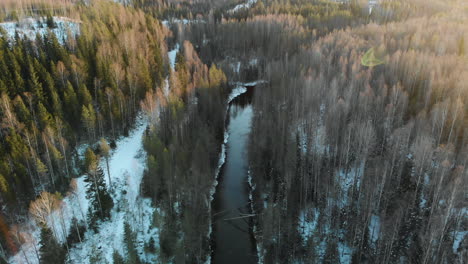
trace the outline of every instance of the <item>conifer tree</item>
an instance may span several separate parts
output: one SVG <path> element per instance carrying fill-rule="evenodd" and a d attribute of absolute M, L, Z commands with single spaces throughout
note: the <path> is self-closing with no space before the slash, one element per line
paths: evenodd
<path fill-rule="evenodd" d="M 110 151 L 110 147 L 107 142 L 104 138 L 101 138 L 100 143 L 100 149 L 101 153 L 104 157 L 106 161 L 106 165 L 108 174 L 109 186 L 111 186 L 111 180 L 109 163 Z"/>
<path fill-rule="evenodd" d="M 126 245 L 128 252 L 128 258 L 126 263 L 129 264 L 140 264 L 141 262 L 139 258 L 138 253 L 135 246 L 136 235 L 135 234 L 131 229 L 130 225 L 126 222 L 125 221 L 124 228 L 124 241 Z"/>
<path fill-rule="evenodd" d="M 96 231 L 97 227 L 97 220 L 104 220 L 110 217 L 110 211 L 113 206 L 113 201 L 111 197 L 107 191 L 104 180 L 104 174 L 101 169 L 98 165 L 98 160 L 96 156 L 92 150 L 88 148 L 85 154 L 85 165 L 87 168 L 87 172 L 85 181 L 88 183 L 87 196 L 90 202 L 89 211 L 88 210 L 89 226 Z"/>
<path fill-rule="evenodd" d="M 42 103 L 39 103 L 38 106 L 39 124 L 42 129 L 45 129 L 47 126 L 52 125 L 53 125 L 53 119 L 51 114 L 50 114 Z"/>
<path fill-rule="evenodd" d="M 125 260 L 123 258 L 118 252 L 114 250 L 112 257 L 113 255 L 113 263 L 116 264 L 126 264 Z"/>
<path fill-rule="evenodd" d="M 66 251 L 64 247 L 57 241 L 53 235 L 51 230 L 48 227 L 44 226 L 41 228 L 40 243 L 41 247 L 40 248 L 40 262 L 44 264 L 58 264 L 65 263 L 66 255 Z"/>

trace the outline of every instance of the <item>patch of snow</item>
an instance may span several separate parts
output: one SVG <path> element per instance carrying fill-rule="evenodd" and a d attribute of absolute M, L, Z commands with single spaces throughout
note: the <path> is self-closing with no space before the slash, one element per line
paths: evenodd
<path fill-rule="evenodd" d="M 427 199 L 426 199 L 423 197 L 421 197 L 421 200 L 419 205 L 421 209 L 422 207 L 422 209 L 425 208 L 426 208 L 427 204 Z"/>
<path fill-rule="evenodd" d="M 174 49 L 168 52 L 168 55 L 171 69 L 174 70 L 175 68 L 176 60 L 176 56 L 180 48 L 179 44 L 176 44 Z"/>
<path fill-rule="evenodd" d="M 245 86 L 249 87 L 258 85 L 259 84 L 267 83 L 267 81 L 263 80 L 256 80 L 258 81 L 248 82 L 230 82 L 230 84 L 240 86 Z"/>
<path fill-rule="evenodd" d="M 241 66 L 241 62 L 240 61 L 236 63 L 232 63 L 231 66 L 232 70 L 236 73 L 239 73 L 240 71 Z"/>
<path fill-rule="evenodd" d="M 257 1 L 258 0 L 249 0 L 245 3 L 236 5 L 235 7 L 229 10 L 228 9 L 228 13 L 233 13 L 237 12 L 242 9 L 247 9 L 253 6 Z"/>
<path fill-rule="evenodd" d="M 246 92 L 247 92 L 247 88 L 244 86 L 238 86 L 234 88 L 231 93 L 228 97 L 228 104 L 237 97 L 242 94 Z"/>
<path fill-rule="evenodd" d="M 255 59 L 251 59 L 249 62 L 249 64 L 250 66 L 254 66 L 258 65 L 258 60 L 256 57 Z"/>
<path fill-rule="evenodd" d="M 17 31 L 20 37 L 25 37 L 32 40 L 35 40 L 37 34 L 44 36 L 50 31 L 54 33 L 61 44 L 64 44 L 67 39 L 69 35 L 74 36 L 79 35 L 80 31 L 80 22 L 75 20 L 70 19 L 65 17 L 58 17 L 54 16 L 53 19 L 55 24 L 55 28 L 49 28 L 46 21 L 44 17 L 37 19 L 31 17 L 25 18 L 18 22 L 6 22 L 0 23 L 0 27 L 4 29 L 6 33 L 7 38 L 13 40 Z"/>
<path fill-rule="evenodd" d="M 194 19 L 190 20 L 186 19 L 178 19 L 172 18 L 174 19 L 166 20 L 162 20 L 161 22 L 164 26 L 168 27 L 172 24 L 180 24 L 185 25 L 199 23 L 205 23 L 207 22 L 201 19 Z"/>
<path fill-rule="evenodd" d="M 337 181 L 341 187 L 341 191 L 340 198 L 338 202 L 338 207 L 342 208 L 348 204 L 349 194 L 349 190 L 355 185 L 358 189 L 360 185 L 361 176 L 363 175 L 364 169 L 364 163 L 361 163 L 360 166 L 352 167 L 348 170 L 341 169 L 337 174 Z"/>
<path fill-rule="evenodd" d="M 373 214 L 370 219 L 369 226 L 368 226 L 370 237 L 369 237 L 372 243 L 375 245 L 379 237 L 380 231 L 380 217 L 376 215 Z"/>
<path fill-rule="evenodd" d="M 453 252 L 456 253 L 457 253 L 459 247 L 461 243 L 465 238 L 468 239 L 467 237 L 468 235 L 468 231 L 455 231 L 454 237 Z"/>
<path fill-rule="evenodd" d="M 338 249 L 340 260 L 340 264 L 350 264 L 351 262 L 353 251 L 346 243 L 340 242 L 338 244 Z"/>
<path fill-rule="evenodd" d="M 318 221 L 320 215 L 320 211 L 316 208 L 311 209 L 313 210 L 304 210 L 300 212 L 299 217 L 298 231 L 300 235 L 302 238 L 303 245 L 305 246 L 309 238 L 311 238 L 313 234 L 317 227 Z"/>

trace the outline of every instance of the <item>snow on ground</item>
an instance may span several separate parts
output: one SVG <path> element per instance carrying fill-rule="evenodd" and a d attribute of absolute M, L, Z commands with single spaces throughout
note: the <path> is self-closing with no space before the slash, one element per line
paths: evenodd
<path fill-rule="evenodd" d="M 251 87 L 255 86 L 259 84 L 263 84 L 268 82 L 264 80 L 256 80 L 258 81 L 246 82 L 230 82 L 231 85 L 242 86 L 247 87 Z"/>
<path fill-rule="evenodd" d="M 228 97 L 228 104 L 238 96 L 246 92 L 247 92 L 247 88 L 244 86 L 239 85 L 233 89 L 231 93 Z"/>
<path fill-rule="evenodd" d="M 54 234 L 55 237 L 61 242 L 65 241 L 68 234 L 72 218 L 74 217 L 79 221 L 86 221 L 86 216 L 88 208 L 88 201 L 86 198 L 86 186 L 84 180 L 84 175 L 73 180 L 75 187 L 71 188 L 71 190 L 62 201 L 59 208 L 51 213 L 48 217 L 48 225 Z M 40 229 L 33 219 L 29 219 L 20 229 L 24 236 L 28 237 L 22 245 L 21 244 L 20 250 L 16 255 L 10 258 L 9 263 L 16 263 L 21 264 L 25 263 L 34 264 L 39 262 L 37 251 L 39 250 L 40 234 Z"/>
<path fill-rule="evenodd" d="M 455 231 L 454 238 L 455 236 L 453 247 L 453 252 L 456 253 L 457 253 L 458 249 L 459 248 L 461 243 L 464 239 L 468 239 L 468 231 Z"/>
<path fill-rule="evenodd" d="M 236 6 L 228 11 L 228 13 L 233 13 L 237 12 L 242 9 L 247 9 L 253 6 L 257 1 L 258 0 L 249 0 L 245 3 L 236 5 Z"/>
<path fill-rule="evenodd" d="M 111 181 L 111 194 L 114 200 L 114 206 L 111 212 L 111 219 L 100 224 L 97 234 L 90 230 L 86 232 L 83 242 L 71 247 L 69 256 L 71 263 L 90 263 L 89 258 L 93 255 L 99 255 L 102 261 L 112 262 L 112 254 L 115 250 L 121 253 L 125 252 L 125 247 L 123 243 L 124 229 L 124 223 L 128 222 L 137 234 L 137 250 L 144 261 L 155 262 L 155 256 L 144 252 L 144 246 L 152 237 L 157 247 L 159 239 L 158 229 L 151 227 L 153 214 L 156 210 L 151 204 L 150 198 L 140 198 L 140 187 L 146 162 L 146 156 L 143 150 L 142 137 L 147 125 L 146 118 L 140 117 L 135 128 L 128 137 L 124 137 L 117 142 L 117 148 L 111 152 L 111 156 L 109 161 Z M 88 209 L 88 201 L 86 197 L 86 191 L 87 187 L 83 176 L 74 179 L 74 186 L 62 201 L 62 206 L 49 216 L 49 226 L 60 241 L 64 242 L 69 231 L 71 221 L 74 216 L 80 221 L 85 221 Z M 32 264 L 39 263 L 36 252 L 38 246 L 40 231 L 35 222 L 31 220 L 23 228 L 24 232 L 31 235 L 31 239 L 22 245 L 19 253 L 10 259 L 10 263 L 27 263 Z M 105 159 L 101 158 L 100 164 L 104 171 L 106 184 L 109 186 L 107 169 Z"/>
<path fill-rule="evenodd" d="M 316 208 L 313 208 L 310 212 L 310 213 L 306 211 L 305 210 L 300 212 L 299 219 L 298 231 L 302 238 L 303 245 L 305 246 L 309 238 L 311 238 L 313 234 L 317 227 L 318 221 L 320 215 L 320 211 Z"/>
<path fill-rule="evenodd" d="M 179 44 L 176 44 L 174 49 L 168 52 L 168 55 L 171 69 L 174 70 L 176 62 L 176 56 L 180 48 Z"/>
<path fill-rule="evenodd" d="M 54 22 L 56 27 L 52 28 L 48 28 L 46 21 L 46 18 L 35 19 L 31 17 L 26 18 L 18 22 L 6 22 L 0 23 L 0 27 L 4 29 L 8 38 L 13 39 L 17 31 L 20 36 L 24 36 L 30 39 L 35 39 L 37 34 L 43 36 L 47 34 L 49 30 L 54 33 L 57 37 L 58 41 L 63 45 L 69 35 L 74 36 L 78 35 L 80 31 L 80 22 L 64 17 L 53 17 Z"/>
<path fill-rule="evenodd" d="M 231 63 L 230 65 L 234 73 L 240 73 L 241 63 L 240 61 L 239 61 L 235 63 Z"/>
<path fill-rule="evenodd" d="M 161 22 L 164 26 L 169 27 L 171 23 L 172 24 L 181 24 L 185 25 L 197 23 L 205 23 L 207 22 L 201 19 L 194 19 L 190 20 L 186 19 L 178 19 L 172 18 L 174 19 L 166 20 L 161 21 Z"/>
<path fill-rule="evenodd" d="M 167 77 L 164 82 L 163 93 L 164 91 L 164 96 L 167 97 L 169 96 L 169 90 L 170 92 L 169 85 L 169 81 Z"/>
<path fill-rule="evenodd" d="M 338 200 L 338 205 L 341 209 L 348 204 L 349 196 L 351 187 L 355 186 L 359 189 L 361 177 L 364 171 L 364 163 L 360 163 L 362 164 L 358 167 L 352 167 L 348 170 L 340 169 L 337 174 L 337 181 L 341 188 L 341 194 Z"/>
<path fill-rule="evenodd" d="M 151 227 L 152 220 L 155 209 L 152 207 L 150 199 L 140 197 L 140 188 L 146 161 L 146 156 L 143 150 L 142 137 L 147 125 L 147 121 L 140 117 L 136 128 L 129 137 L 122 138 L 117 144 L 117 148 L 112 151 L 109 162 L 111 181 L 111 192 L 114 202 L 114 206 L 111 212 L 111 219 L 101 223 L 97 234 L 89 229 L 85 235 L 85 240 L 70 250 L 70 257 L 73 262 L 89 263 L 89 257 L 93 255 L 99 255 L 102 261 L 106 261 L 112 264 L 112 254 L 115 250 L 120 253 L 125 252 L 125 246 L 123 242 L 124 232 L 124 223 L 128 222 L 133 229 L 137 234 L 137 241 L 136 246 L 138 251 L 142 257 L 146 257 L 144 250 L 144 245 L 152 236 L 158 245 L 158 229 Z M 101 166 L 104 170 L 106 183 L 109 187 L 108 174 L 104 158 L 101 161 Z M 155 257 L 148 254 L 149 258 Z"/>
<path fill-rule="evenodd" d="M 380 217 L 376 215 L 373 214 L 370 219 L 369 226 L 368 226 L 370 238 L 370 242 L 374 245 L 375 245 L 379 237 L 380 231 Z"/>
<path fill-rule="evenodd" d="M 340 260 L 340 264 L 350 264 L 353 252 L 352 248 L 349 247 L 346 243 L 340 242 L 338 244 L 338 249 Z"/>

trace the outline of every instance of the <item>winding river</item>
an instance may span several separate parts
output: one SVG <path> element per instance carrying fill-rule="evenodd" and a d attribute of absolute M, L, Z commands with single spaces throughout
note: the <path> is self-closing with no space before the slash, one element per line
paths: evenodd
<path fill-rule="evenodd" d="M 248 87 L 248 91 L 238 96 L 230 102 L 228 112 L 228 122 L 227 131 L 229 136 L 227 144 L 227 151 L 226 160 L 221 170 L 218 180 L 219 182 L 215 192 L 212 207 L 213 230 L 212 241 L 212 263 L 217 264 L 243 264 L 256 263 L 257 259 L 255 245 L 255 241 L 252 234 L 252 228 L 249 201 L 249 187 L 247 181 L 247 167 L 248 163 L 247 150 L 248 139 L 251 128 L 251 121 L 253 112 L 251 102 L 254 87 Z"/>

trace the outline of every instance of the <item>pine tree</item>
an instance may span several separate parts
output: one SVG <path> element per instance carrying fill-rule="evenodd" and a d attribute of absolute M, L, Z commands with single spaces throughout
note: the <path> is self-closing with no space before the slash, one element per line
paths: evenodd
<path fill-rule="evenodd" d="M 124 264 L 126 263 L 122 256 L 116 251 L 114 249 L 113 256 L 113 263 L 116 264 Z"/>
<path fill-rule="evenodd" d="M 40 248 L 40 260 L 41 264 L 58 264 L 65 263 L 66 255 L 66 250 L 54 237 L 51 230 L 48 227 L 44 226 L 41 228 L 40 243 L 41 247 Z"/>
<path fill-rule="evenodd" d="M 67 242 L 69 246 L 73 246 L 72 245 L 77 243 L 81 243 L 83 236 L 86 230 L 86 228 L 83 222 L 78 222 L 78 221 L 74 216 L 73 218 L 69 229 L 70 231 L 67 237 Z"/>
<path fill-rule="evenodd" d="M 53 126 L 53 119 L 51 114 L 50 114 L 42 103 L 39 103 L 38 106 L 39 124 L 42 129 L 44 129 L 48 126 L 50 125 Z"/>
<path fill-rule="evenodd" d="M 136 235 L 135 234 L 131 229 L 130 225 L 126 222 L 125 221 L 124 228 L 124 241 L 127 247 L 128 253 L 128 255 L 127 264 L 140 264 L 141 262 L 139 258 L 138 253 L 135 246 Z"/>
<path fill-rule="evenodd" d="M 14 99 L 14 103 L 16 115 L 18 117 L 19 121 L 23 123 L 29 127 L 31 124 L 31 120 L 32 120 L 30 112 L 24 103 L 24 102 L 20 96 L 18 96 Z"/>
<path fill-rule="evenodd" d="M 88 213 L 89 225 L 91 229 L 97 230 L 97 220 L 104 220 L 110 218 L 110 211 L 113 206 L 113 201 L 111 197 L 107 191 L 104 180 L 104 174 L 101 168 L 97 167 L 95 171 L 88 172 L 85 180 L 88 184 L 87 195 L 88 200 L 89 198 L 90 204 Z"/>
<path fill-rule="evenodd" d="M 81 104 L 84 105 L 91 105 L 92 101 L 92 98 L 90 93 L 87 87 L 83 84 L 81 84 L 79 90 L 78 89 L 78 94 L 80 101 Z"/>
<path fill-rule="evenodd" d="M 109 186 L 111 186 L 111 180 L 109 163 L 110 151 L 110 147 L 107 142 L 104 138 L 101 138 L 100 143 L 100 149 L 101 153 L 104 157 L 106 161 L 106 165 L 108 174 Z"/>
<path fill-rule="evenodd" d="M 339 254 L 336 242 L 334 241 L 329 241 L 328 245 L 327 243 L 327 248 L 325 254 L 324 260 L 323 264 L 324 263 L 330 264 L 339 263 Z"/>
<path fill-rule="evenodd" d="M 79 106 L 77 96 L 71 83 L 67 81 L 67 83 L 64 94 L 64 105 L 66 105 L 65 112 L 66 110 L 67 115 L 67 119 L 71 121 L 78 121 L 79 114 L 78 109 Z M 74 125 L 78 125 L 76 122 Z"/>
<path fill-rule="evenodd" d="M 42 84 L 39 80 L 39 78 L 37 74 L 37 72 L 34 66 L 38 64 L 38 62 L 35 63 L 28 59 L 30 61 L 28 67 L 29 73 L 28 71 L 29 82 L 28 80 L 29 91 L 34 95 L 35 99 L 39 102 L 44 102 L 44 93 L 43 89 Z"/>
<path fill-rule="evenodd" d="M 48 13 L 46 23 L 48 27 L 49 28 L 51 29 L 56 28 L 56 23 L 55 25 L 54 18 L 49 14 Z"/>

